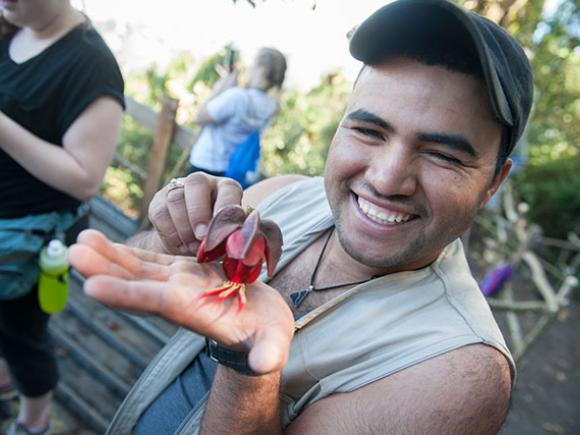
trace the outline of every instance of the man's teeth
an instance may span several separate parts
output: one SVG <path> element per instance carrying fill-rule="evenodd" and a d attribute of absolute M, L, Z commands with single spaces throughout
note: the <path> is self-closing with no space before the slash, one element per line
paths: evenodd
<path fill-rule="evenodd" d="M 403 214 L 399 213 L 390 213 L 379 210 L 370 203 L 358 196 L 358 204 L 363 213 L 372 220 L 378 223 L 384 224 L 388 224 L 392 225 L 406 222 L 412 218 L 412 215 Z"/>

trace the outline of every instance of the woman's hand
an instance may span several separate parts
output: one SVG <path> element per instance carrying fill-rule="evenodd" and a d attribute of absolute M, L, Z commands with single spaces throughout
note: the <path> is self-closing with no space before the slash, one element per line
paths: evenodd
<path fill-rule="evenodd" d="M 286 363 L 294 328 L 293 316 L 287 304 L 276 290 L 259 281 L 248 286 L 247 303 L 243 310 L 238 313 L 234 299 L 218 303 L 211 299 L 200 297 L 205 291 L 219 286 L 225 279 L 218 264 L 199 264 L 192 258 L 160 254 L 110 242 L 100 231 L 86 230 L 79 235 L 78 242 L 69 249 L 69 259 L 72 266 L 87 277 L 84 287 L 86 294 L 111 307 L 159 315 L 170 321 L 216 341 L 224 346 L 237 350 L 249 351 L 249 363 L 254 372 L 265 373 L 280 370 Z"/>
<path fill-rule="evenodd" d="M 236 67 L 231 71 L 226 70 L 225 68 L 220 65 L 215 67 L 220 77 L 220 78 L 215 84 L 213 88 L 213 92 L 212 96 L 215 96 L 232 87 L 237 86 L 238 82 L 239 75 L 239 71 Z"/>
<path fill-rule="evenodd" d="M 168 184 L 154 196 L 149 207 L 149 219 L 156 231 L 167 253 L 181 255 L 196 255 L 201 240 L 205 237 L 209 222 L 216 212 L 226 205 L 241 205 L 242 189 L 238 183 L 231 179 L 212 176 L 201 172 L 197 172 Z"/>

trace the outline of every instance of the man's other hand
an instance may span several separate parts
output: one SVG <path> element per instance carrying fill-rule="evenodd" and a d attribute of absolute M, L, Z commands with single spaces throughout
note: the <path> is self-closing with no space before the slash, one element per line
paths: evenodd
<path fill-rule="evenodd" d="M 206 236 L 208 224 L 216 212 L 226 205 L 241 205 L 242 190 L 239 184 L 232 179 L 212 176 L 201 172 L 197 172 L 171 182 L 156 193 L 149 207 L 148 217 L 155 229 L 165 251 L 170 254 L 185 255 L 196 255 L 201 240 Z"/>

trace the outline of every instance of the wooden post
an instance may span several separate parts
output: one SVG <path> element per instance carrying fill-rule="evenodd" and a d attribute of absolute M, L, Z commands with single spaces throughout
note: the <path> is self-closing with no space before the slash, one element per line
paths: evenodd
<path fill-rule="evenodd" d="M 142 222 L 146 222 L 148 206 L 153 197 L 160 187 L 169 149 L 176 127 L 176 114 L 179 101 L 164 94 L 162 101 L 162 109 L 158 116 L 153 145 L 149 158 L 147 174 L 144 187 L 144 195 L 139 218 Z"/>

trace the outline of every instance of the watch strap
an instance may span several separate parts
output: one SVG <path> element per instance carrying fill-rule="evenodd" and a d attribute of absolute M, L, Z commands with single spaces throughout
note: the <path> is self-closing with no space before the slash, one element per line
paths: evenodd
<path fill-rule="evenodd" d="M 208 339 L 206 337 L 206 352 L 210 359 L 217 362 L 222 365 L 230 368 L 242 374 L 250 376 L 260 376 L 260 374 L 253 371 L 250 367 L 248 361 L 248 352 L 241 352 L 232 350 L 222 346 L 214 340 Z"/>

